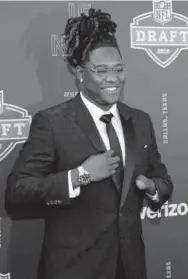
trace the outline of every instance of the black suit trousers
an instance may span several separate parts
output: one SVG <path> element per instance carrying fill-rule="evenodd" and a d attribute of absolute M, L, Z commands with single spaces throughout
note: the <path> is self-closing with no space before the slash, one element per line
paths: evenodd
<path fill-rule="evenodd" d="M 124 270 L 121 257 L 120 253 L 119 252 L 117 263 L 116 271 L 114 279 L 126 279 Z"/>
<path fill-rule="evenodd" d="M 121 252 L 120 244 L 119 242 L 118 256 L 116 270 L 114 279 L 126 279 L 125 274 L 125 272 L 123 266 Z"/>

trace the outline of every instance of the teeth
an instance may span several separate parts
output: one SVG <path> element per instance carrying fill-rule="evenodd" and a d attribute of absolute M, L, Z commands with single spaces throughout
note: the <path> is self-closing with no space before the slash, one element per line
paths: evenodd
<path fill-rule="evenodd" d="M 116 90 L 116 87 L 110 87 L 108 88 L 103 89 L 107 91 L 112 91 Z"/>

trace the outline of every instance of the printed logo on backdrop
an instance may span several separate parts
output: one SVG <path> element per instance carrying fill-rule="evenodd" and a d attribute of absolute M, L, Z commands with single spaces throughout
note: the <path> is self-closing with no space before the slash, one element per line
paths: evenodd
<path fill-rule="evenodd" d="M 52 34 L 51 37 L 51 55 L 54 56 L 58 56 L 59 54 L 63 57 L 66 57 L 65 44 L 64 37 L 60 35 L 54 34 Z M 87 15 L 89 10 L 92 6 L 91 7 L 91 3 L 77 3 L 69 2 L 68 5 L 68 18 L 80 16 L 81 13 L 83 13 Z M 68 91 L 64 92 L 64 98 L 74 98 L 77 94 L 78 93 L 77 91 L 71 92 Z"/>
<path fill-rule="evenodd" d="M 1 90 L 0 93 L 0 161 L 7 157 L 17 144 L 25 142 L 28 137 L 31 121 L 31 116 L 29 115 L 27 110 L 17 106 L 10 104 L 4 102 L 4 97 L 3 90 Z"/>
<path fill-rule="evenodd" d="M 140 216 L 143 221 L 145 218 L 151 219 L 162 218 L 171 217 L 184 216 L 188 214 L 188 204 L 183 202 L 178 204 L 172 203 L 171 204 L 167 201 L 163 206 L 162 204 L 161 210 L 156 212 L 154 212 L 148 207 L 147 206 L 143 207 Z"/>
<path fill-rule="evenodd" d="M 184 15 L 173 12 L 172 7 L 172 0 L 153 0 L 153 11 L 146 13 L 140 15 L 133 18 L 133 23 L 130 24 L 131 48 L 145 50 L 151 59 L 160 66 L 164 68 L 170 65 L 178 56 L 182 50 L 188 49 L 188 17 L 184 16 Z"/>
<path fill-rule="evenodd" d="M 0 279 L 10 279 L 10 273 L 5 274 L 1 274 L 0 272 Z"/>
<path fill-rule="evenodd" d="M 65 52 L 65 48 L 64 37 L 60 35 L 54 34 L 52 34 L 51 37 L 51 52 L 52 56 L 58 56 L 58 52 L 61 56 L 65 57 L 66 56 Z M 69 2 L 68 5 L 68 17 L 75 17 L 80 16 L 81 12 L 82 13 L 88 14 L 89 9 L 91 8 L 91 4 L 89 3 L 73 3 Z"/>

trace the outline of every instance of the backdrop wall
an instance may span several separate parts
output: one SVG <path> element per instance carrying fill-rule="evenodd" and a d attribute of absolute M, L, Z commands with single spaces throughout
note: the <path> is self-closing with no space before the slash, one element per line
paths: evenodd
<path fill-rule="evenodd" d="M 6 178 L 18 154 L 23 142 L 27 139 L 32 116 L 39 110 L 74 97 L 77 88 L 73 77 L 68 71 L 64 62 L 63 43 L 60 36 L 70 15 L 77 15 L 91 6 L 110 13 L 113 20 L 118 23 L 117 38 L 128 69 L 126 86 L 122 100 L 130 105 L 144 110 L 151 115 L 154 125 L 159 149 L 171 175 L 175 186 L 173 199 L 165 205 L 161 213 L 152 213 L 149 209 L 144 207 L 141 216 L 143 223 L 147 257 L 148 279 L 188 279 L 187 261 L 188 257 L 188 205 L 187 182 L 188 142 L 188 128 L 187 124 L 188 115 L 187 104 L 188 98 L 187 94 L 188 82 L 187 74 L 188 70 L 188 26 L 188 2 L 163 1 L 159 3 L 150 1 L 144 2 L 126 1 L 124 2 L 86 2 L 82 3 L 54 2 L 0 2 L 0 102 L 0 278 L 15 279 L 35 279 L 43 235 L 43 220 L 33 220 L 11 221 L 4 210 L 4 194 L 6 183 Z"/>

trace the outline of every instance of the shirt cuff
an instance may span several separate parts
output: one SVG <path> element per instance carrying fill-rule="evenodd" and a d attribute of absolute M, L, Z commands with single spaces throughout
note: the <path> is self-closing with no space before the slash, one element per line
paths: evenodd
<path fill-rule="evenodd" d="M 157 192 L 153 195 L 146 193 L 152 201 L 159 202 L 159 195 L 157 191 L 155 191 Z"/>
<path fill-rule="evenodd" d="M 69 194 L 69 198 L 74 198 L 80 195 L 80 187 L 78 187 L 75 189 L 73 189 L 71 177 L 71 170 L 69 170 L 68 173 L 68 180 Z"/>

